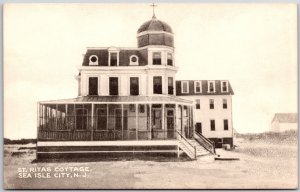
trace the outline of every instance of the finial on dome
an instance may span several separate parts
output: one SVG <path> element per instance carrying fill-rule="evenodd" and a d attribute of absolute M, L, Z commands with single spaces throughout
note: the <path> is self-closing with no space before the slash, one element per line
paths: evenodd
<path fill-rule="evenodd" d="M 157 5 L 153 3 L 149 6 L 152 6 L 153 10 L 153 14 L 152 19 L 156 19 L 155 12 L 155 8 Z"/>

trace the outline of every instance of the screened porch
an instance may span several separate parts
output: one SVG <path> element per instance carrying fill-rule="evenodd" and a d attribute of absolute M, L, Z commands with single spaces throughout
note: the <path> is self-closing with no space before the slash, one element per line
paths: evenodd
<path fill-rule="evenodd" d="M 151 103 L 147 102 L 143 103 L 108 103 L 92 102 L 52 103 L 38 103 L 38 140 L 43 141 L 100 141 L 123 140 L 171 140 L 177 138 L 176 129 L 187 138 L 192 137 L 193 133 L 192 118 L 192 107 L 188 105 L 176 103 Z"/>

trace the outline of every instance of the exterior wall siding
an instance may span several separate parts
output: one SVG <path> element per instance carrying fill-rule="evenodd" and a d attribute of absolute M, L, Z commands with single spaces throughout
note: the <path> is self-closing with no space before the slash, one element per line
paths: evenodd
<path fill-rule="evenodd" d="M 202 133 L 205 137 L 210 138 L 232 138 L 233 136 L 232 122 L 231 107 L 232 105 L 231 100 L 231 96 L 229 95 L 224 95 L 220 96 L 218 95 L 204 96 L 198 95 L 200 96 L 181 96 L 181 98 L 193 101 L 193 111 L 194 127 L 196 123 L 201 123 L 202 125 Z M 215 131 L 211 131 L 210 122 L 210 120 L 215 120 Z M 210 109 L 209 106 L 209 102 L 210 98 L 214 100 L 214 109 Z M 224 122 L 223 124 L 224 119 L 228 119 L 228 130 L 224 130 Z M 195 104 L 196 106 L 196 99 L 200 99 L 200 109 L 196 109 Z M 223 99 L 227 99 L 227 109 L 223 109 Z"/>

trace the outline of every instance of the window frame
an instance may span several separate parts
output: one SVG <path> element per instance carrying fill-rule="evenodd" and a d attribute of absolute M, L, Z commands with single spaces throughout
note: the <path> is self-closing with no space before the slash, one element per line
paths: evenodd
<path fill-rule="evenodd" d="M 183 93 L 188 94 L 189 92 L 189 81 L 181 81 L 181 93 Z M 183 89 L 183 84 L 186 83 L 187 83 L 187 92 L 184 92 Z"/>
<path fill-rule="evenodd" d="M 223 105 L 223 109 L 228 109 L 228 103 L 227 99 L 222 99 L 223 102 L 222 107 Z M 225 102 L 224 103 L 224 101 L 225 101 Z"/>
<path fill-rule="evenodd" d="M 202 93 L 202 82 L 200 81 L 194 81 L 194 92 L 197 93 Z M 199 83 L 199 86 L 200 90 L 201 91 L 197 92 L 197 85 L 196 87 L 197 83 Z"/>
<path fill-rule="evenodd" d="M 100 88 L 99 90 L 100 81 L 99 83 L 100 79 L 98 76 L 89 76 L 87 77 L 88 81 L 87 83 L 88 87 L 87 91 L 89 96 L 95 96 L 99 95 L 99 92 Z M 97 94 L 93 95 L 95 94 L 90 94 L 90 79 L 93 78 L 97 78 Z"/>
<path fill-rule="evenodd" d="M 120 82 L 120 78 L 116 76 L 109 76 L 108 79 L 108 95 L 111 96 L 119 96 L 120 94 L 120 88 L 119 90 Z M 117 89 L 118 87 L 117 93 L 119 94 L 115 95 L 111 95 L 111 93 L 110 88 L 111 90 L 110 86 L 111 88 L 110 83 L 110 79 L 113 78 L 117 78 L 118 82 L 117 80 L 118 84 Z"/>
<path fill-rule="evenodd" d="M 99 59 L 97 55 L 90 55 L 89 58 L 89 66 L 95 66 L 99 65 Z M 91 61 L 92 56 L 93 57 L 96 57 L 97 60 L 95 62 Z"/>
<path fill-rule="evenodd" d="M 175 93 L 174 88 L 174 77 L 167 77 L 168 83 L 168 95 L 174 95 L 174 91 Z M 169 79 L 172 78 L 172 93 L 170 93 L 170 90 Z"/>
<path fill-rule="evenodd" d="M 174 63 L 173 54 L 169 52 L 167 54 L 167 65 L 170 66 L 174 66 Z M 169 64 L 169 60 L 172 62 L 170 63 L 172 64 Z M 169 59 L 169 57 L 170 55 L 171 57 L 171 59 Z"/>
<path fill-rule="evenodd" d="M 229 88 L 228 83 L 229 85 L 228 81 L 221 81 L 221 91 L 222 93 L 226 93 L 229 92 Z M 226 85 L 226 91 L 223 91 L 223 83 L 227 84 Z"/>
<path fill-rule="evenodd" d="M 109 55 L 108 60 L 109 66 L 110 66 L 114 67 L 119 66 L 119 51 L 109 51 Z M 111 54 L 112 54 L 115 53 L 117 54 L 117 64 L 113 66 L 111 64 Z"/>
<path fill-rule="evenodd" d="M 228 131 L 229 129 L 229 123 L 228 119 L 223 119 L 223 125 L 224 131 Z M 226 122 L 226 123 L 225 124 L 225 122 Z M 225 125 L 226 125 L 226 126 L 225 127 Z"/>
<path fill-rule="evenodd" d="M 152 52 L 152 65 L 162 65 L 162 53 L 157 51 L 153 51 L 155 52 Z M 154 62 L 155 60 L 154 56 L 155 54 L 159 54 L 160 56 L 160 63 L 156 63 Z"/>
<path fill-rule="evenodd" d="M 210 130 L 212 131 L 216 131 L 216 124 L 215 119 L 210 119 Z"/>
<path fill-rule="evenodd" d="M 140 95 L 140 78 L 137 76 L 130 76 L 129 79 L 129 95 L 135 96 L 139 95 Z M 138 86 L 137 84 L 138 88 L 137 92 L 138 90 L 138 94 L 136 95 L 137 94 L 132 94 L 131 91 L 131 79 L 133 78 L 137 78 Z"/>
<path fill-rule="evenodd" d="M 214 99 L 209 99 L 209 109 L 214 109 Z M 212 102 L 211 103 L 211 101 L 212 101 Z"/>
<path fill-rule="evenodd" d="M 162 94 L 163 90 L 163 85 L 162 78 L 163 80 L 162 76 L 153 76 L 153 94 Z M 157 93 L 154 91 L 156 90 L 155 87 L 154 79 L 156 78 L 160 78 L 161 83 L 160 87 L 161 85 L 160 92 L 161 93 Z"/>
<path fill-rule="evenodd" d="M 129 65 L 135 66 L 139 65 L 139 59 L 137 55 L 131 55 L 129 58 Z M 137 60 L 136 62 L 132 62 L 131 60 L 133 60 L 131 59 L 135 57 Z"/>
<path fill-rule="evenodd" d="M 209 92 L 207 93 L 215 93 L 216 92 L 215 85 L 215 81 L 208 81 L 208 87 L 207 85 L 208 89 L 207 91 Z M 211 82 L 213 86 L 213 91 L 210 91 L 210 86 Z"/>
<path fill-rule="evenodd" d="M 197 109 L 201 109 L 200 100 L 201 99 L 196 99 L 195 101 L 196 103 L 195 108 Z M 199 102 L 198 103 L 198 101 L 199 101 Z"/>

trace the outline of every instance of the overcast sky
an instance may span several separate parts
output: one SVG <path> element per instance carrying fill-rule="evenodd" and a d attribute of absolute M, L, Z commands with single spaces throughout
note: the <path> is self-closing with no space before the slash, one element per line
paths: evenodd
<path fill-rule="evenodd" d="M 206 80 L 229 80 L 235 93 L 233 97 L 233 126 L 239 133 L 268 131 L 274 113 L 283 112 L 297 112 L 297 8 L 295 4 L 261 4 L 158 4 L 156 11 L 157 18 L 168 23 L 173 29 L 175 41 L 175 63 L 180 68 L 175 79 Z M 74 76 L 78 74 L 77 66 L 80 66 L 87 47 L 104 47 L 108 46 L 127 47 L 136 47 L 136 33 L 139 26 L 152 17 L 152 10 L 149 4 L 43 4 L 36 5 L 29 4 L 14 4 L 4 6 L 4 136 L 12 139 L 21 138 L 36 138 L 36 126 L 37 119 L 36 112 L 37 102 L 55 99 L 73 98 L 77 96 L 77 83 Z"/>

